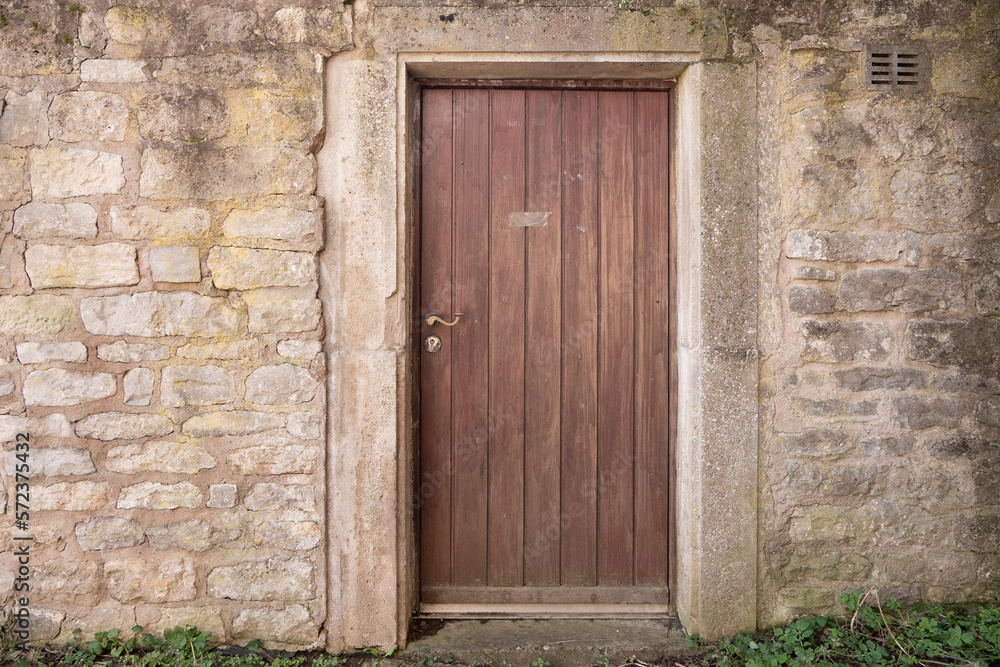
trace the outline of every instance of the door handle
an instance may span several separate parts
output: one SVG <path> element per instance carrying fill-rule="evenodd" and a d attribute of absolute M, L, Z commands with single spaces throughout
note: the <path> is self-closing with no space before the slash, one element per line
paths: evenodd
<path fill-rule="evenodd" d="M 446 326 L 451 327 L 456 325 L 463 314 L 464 313 L 455 313 L 453 322 L 448 322 L 443 319 L 436 313 L 430 313 L 425 318 L 425 323 L 429 326 L 433 327 L 440 323 Z"/>

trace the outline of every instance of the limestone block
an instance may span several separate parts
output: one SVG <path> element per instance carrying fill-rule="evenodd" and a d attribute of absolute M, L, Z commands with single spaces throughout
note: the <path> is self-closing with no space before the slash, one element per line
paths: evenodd
<path fill-rule="evenodd" d="M 976 299 L 976 304 L 977 312 L 982 315 L 1000 315 L 1000 274 L 995 272 L 987 274 L 978 280 L 974 286 L 974 292 Z"/>
<path fill-rule="evenodd" d="M 958 366 L 967 371 L 978 373 L 988 378 L 996 378 L 1000 368 L 1000 320 L 979 317 L 966 320 L 910 320 L 907 330 L 907 358 L 926 362 L 936 366 Z"/>
<path fill-rule="evenodd" d="M 144 542 L 144 533 L 140 524 L 136 521 L 119 517 L 111 517 L 103 516 L 93 518 L 87 521 L 76 524 L 75 533 L 81 548 L 86 551 L 124 548 L 136 546 Z"/>
<path fill-rule="evenodd" d="M 203 497 L 198 488 L 189 482 L 182 482 L 175 484 L 166 484 L 155 482 L 143 482 L 122 488 L 116 506 L 120 509 L 143 509 L 166 510 L 183 507 L 195 509 L 201 506 Z"/>
<path fill-rule="evenodd" d="M 802 216 L 831 224 L 855 224 L 858 219 L 874 219 L 878 213 L 879 201 L 879 185 L 876 171 L 869 169 L 843 169 L 833 165 L 808 165 L 801 170 L 801 181 L 798 188 L 799 212 Z"/>
<path fill-rule="evenodd" d="M 839 429 L 807 429 L 799 433 L 782 433 L 778 435 L 785 441 L 788 454 L 814 457 L 838 456 L 845 453 L 851 449 L 851 445 L 848 439 L 847 433 Z"/>
<path fill-rule="evenodd" d="M 204 209 L 191 207 L 169 211 L 165 211 L 148 206 L 127 207 L 113 206 L 110 210 L 112 232 L 119 238 L 132 240 L 151 239 L 155 240 L 166 239 L 194 239 L 203 237 L 210 229 L 210 213 Z"/>
<path fill-rule="evenodd" d="M 316 522 L 306 521 L 264 521 L 254 529 L 254 545 L 265 546 L 273 546 L 293 551 L 309 550 L 319 545 L 321 537 L 321 531 L 319 526 Z"/>
<path fill-rule="evenodd" d="M 847 466 L 789 461 L 786 464 L 786 476 L 782 484 L 789 492 L 804 495 L 842 496 L 849 495 L 864 495 L 870 492 L 877 478 L 878 469 L 876 465 Z"/>
<path fill-rule="evenodd" d="M 183 96 L 169 95 L 150 96 L 141 101 L 137 108 L 138 121 L 141 134 L 144 138 L 163 141 L 204 141 L 216 139 L 225 136 L 229 129 L 229 117 L 225 102 L 212 92 L 202 89 L 196 92 Z"/>
<path fill-rule="evenodd" d="M 957 230 L 974 208 L 974 199 L 972 191 L 964 176 L 959 173 L 926 173 L 908 170 L 899 170 L 890 181 L 890 190 L 894 207 L 893 216 L 904 221 L 913 232 L 935 232 Z"/>
<path fill-rule="evenodd" d="M 22 334 L 55 334 L 61 332 L 74 318 L 75 309 L 73 298 L 69 296 L 39 295 L 27 296 L 0 296 L 0 333 L 9 335 Z"/>
<path fill-rule="evenodd" d="M 307 402 L 314 398 L 320 383 L 313 378 L 306 369 L 286 363 L 281 365 L 261 367 L 255 370 L 246 380 L 246 400 L 253 403 L 266 404 L 295 404 Z"/>
<path fill-rule="evenodd" d="M 320 438 L 322 425 L 320 419 L 308 412 L 296 412 L 288 414 L 288 423 L 286 428 L 289 433 L 299 438 L 306 439 L 316 439 Z"/>
<path fill-rule="evenodd" d="M 989 399 L 978 402 L 975 408 L 974 416 L 976 421 L 987 426 L 995 429 L 1000 427 L 1000 399 Z"/>
<path fill-rule="evenodd" d="M 10 289 L 13 285 L 13 281 L 10 266 L 0 266 L 0 289 Z"/>
<path fill-rule="evenodd" d="M 226 403 L 236 400 L 236 378 L 232 371 L 218 366 L 210 365 L 191 365 L 187 366 L 171 366 L 163 368 L 161 384 L 161 403 L 169 407 L 178 407 L 188 405 L 210 405 Z"/>
<path fill-rule="evenodd" d="M 90 288 L 134 285 L 139 282 L 139 276 L 135 246 L 118 243 L 109 243 L 93 246 L 31 245 L 25 253 L 25 268 L 33 288 L 40 289 L 58 287 L 86 287 Z"/>
<path fill-rule="evenodd" d="M 317 279 L 315 256 L 311 253 L 216 246 L 209 251 L 208 264 L 214 285 L 221 289 L 233 289 L 250 290 L 266 287 L 284 286 L 291 287 L 302 287 L 315 283 Z"/>
<path fill-rule="evenodd" d="M 976 515 L 965 515 L 961 516 L 955 530 L 955 536 L 956 548 L 960 550 L 994 554 L 1000 552 L 1000 513 L 992 512 L 984 512 Z"/>
<path fill-rule="evenodd" d="M 838 386 L 847 388 L 852 391 L 867 391 L 879 389 L 889 389 L 898 390 L 911 388 L 918 389 L 925 388 L 928 384 L 927 373 L 916 369 L 909 369 L 901 368 L 897 369 L 865 367 L 859 367 L 840 371 L 834 373 Z"/>
<path fill-rule="evenodd" d="M 903 396 L 893 399 L 893 411 L 892 418 L 894 422 L 903 427 L 913 429 L 921 429 L 939 425 L 948 428 L 957 428 L 964 413 L 964 402 L 959 399 L 947 398 L 924 398 Z"/>
<path fill-rule="evenodd" d="M 227 7 L 209 6 L 202 6 L 193 9 L 188 15 L 188 26 L 196 43 L 232 44 L 252 38 L 257 22 L 257 13 L 253 11 L 239 11 Z"/>
<path fill-rule="evenodd" d="M 246 141 L 259 144 L 276 142 L 309 150 L 315 145 L 324 128 L 321 98 L 301 95 L 287 88 L 283 90 L 253 88 L 245 91 L 234 91 L 229 97 L 229 106 L 233 126 L 239 128 L 240 134 L 245 133 Z"/>
<path fill-rule="evenodd" d="M 795 315 L 827 313 L 833 312 L 837 298 L 835 294 L 823 289 L 796 285 L 789 288 L 789 309 Z"/>
<path fill-rule="evenodd" d="M 140 343 L 129 343 L 125 341 L 117 341 L 113 343 L 108 343 L 97 345 L 97 357 L 104 361 L 123 363 L 130 363 L 163 360 L 169 358 L 169 350 L 166 346 Z"/>
<path fill-rule="evenodd" d="M 268 601 L 283 600 L 308 600 L 315 597 L 315 573 L 312 561 L 302 558 L 291 558 L 287 559 L 273 558 L 265 562 L 249 562 L 215 568 L 207 577 L 207 592 L 210 597 L 244 600 Z"/>
<path fill-rule="evenodd" d="M 122 606 L 109 599 L 103 593 L 101 604 L 85 615 L 77 615 L 72 624 L 65 624 L 61 635 L 56 638 L 56 643 L 67 645 L 78 638 L 82 641 L 87 642 L 92 641 L 98 633 L 106 632 L 111 629 L 117 629 L 119 638 L 131 637 L 131 629 L 136 623 L 135 606 Z M 78 627 L 82 632 L 75 632 Z"/>
<path fill-rule="evenodd" d="M 795 269 L 795 278 L 799 280 L 834 281 L 838 278 L 836 271 L 813 266 L 797 266 Z"/>
<path fill-rule="evenodd" d="M 148 632 L 160 635 L 166 630 L 178 627 L 191 626 L 208 633 L 214 641 L 220 642 L 226 638 L 225 627 L 219 610 L 202 606 L 194 607 L 160 607 L 160 619 L 155 622 L 146 624 L 143 629 Z"/>
<path fill-rule="evenodd" d="M 164 58 L 160 69 L 156 71 L 157 81 L 167 84 L 189 85 L 191 81 L 198 81 L 201 87 L 210 89 L 266 87 L 270 89 L 278 88 L 293 89 L 306 96 L 321 94 L 321 78 L 315 66 L 315 50 L 302 48 L 288 48 L 286 49 L 258 50 L 245 53 L 222 53 L 171 58 Z"/>
<path fill-rule="evenodd" d="M 87 347 L 80 341 L 52 343 L 39 343 L 35 342 L 17 343 L 15 347 L 18 361 L 23 364 L 35 364 L 53 362 L 86 363 L 88 355 Z"/>
<path fill-rule="evenodd" d="M 320 341 L 308 340 L 285 340 L 277 342 L 277 351 L 280 356 L 296 359 L 312 359 L 321 352 L 322 344 Z"/>
<path fill-rule="evenodd" d="M 167 49 L 173 43 L 185 39 L 186 31 L 177 34 L 176 16 L 171 14 L 167 9 L 154 6 L 148 7 L 115 6 L 108 9 L 104 16 L 104 22 L 111 40 L 124 44 L 137 44 L 142 45 L 150 43 L 158 50 Z"/>
<path fill-rule="evenodd" d="M 911 451 L 915 442 L 915 437 L 911 434 L 905 434 L 899 437 L 887 436 L 869 436 L 862 438 L 859 442 L 859 448 L 862 454 L 866 456 L 880 457 L 885 456 L 903 456 Z"/>
<path fill-rule="evenodd" d="M 164 472 L 178 474 L 194 474 L 201 470 L 215 467 L 216 461 L 200 444 L 185 442 L 153 441 L 142 444 L 132 444 L 113 447 L 108 450 L 106 464 L 107 469 L 112 472 L 128 474 L 135 474 L 143 472 Z"/>
<path fill-rule="evenodd" d="M 206 296 L 187 291 L 159 292 L 154 291 L 127 295 L 85 298 L 80 302 L 80 311 L 84 326 L 90 333 L 110 336 L 127 335 L 147 337 L 174 336 L 205 337 L 231 335 L 237 333 L 238 316 L 226 299 Z"/>
<path fill-rule="evenodd" d="M 821 579 L 855 581 L 866 578 L 872 570 L 872 562 L 865 557 L 851 553 L 838 554 L 840 553 L 798 554 L 793 553 L 783 571 L 786 577 L 790 579 L 817 578 Z"/>
<path fill-rule="evenodd" d="M 153 281 L 182 283 L 187 282 L 199 282 L 201 278 L 199 251 L 197 247 L 191 246 L 157 246 L 150 249 L 150 262 Z"/>
<path fill-rule="evenodd" d="M 24 192 L 24 181 L 26 154 L 25 150 L 8 146 L 0 143 L 0 201 L 20 201 Z"/>
<path fill-rule="evenodd" d="M 877 411 L 878 403 L 874 401 L 864 401 L 856 403 L 835 399 L 816 400 L 799 397 L 792 397 L 791 401 L 793 409 L 798 413 L 818 417 L 874 417 Z"/>
<path fill-rule="evenodd" d="M 125 179 L 121 155 L 85 149 L 71 149 L 45 148 L 31 150 L 31 190 L 34 198 L 62 198 L 106 194 L 118 194 L 125 185 Z"/>
<path fill-rule="evenodd" d="M 238 487 L 234 484 L 212 484 L 209 488 L 210 496 L 206 506 L 210 508 L 230 508 L 235 507 L 238 501 Z"/>
<path fill-rule="evenodd" d="M 801 332 L 802 340 L 802 355 L 806 360 L 839 363 L 850 361 L 875 361 L 887 358 L 893 348 L 891 332 L 885 325 L 868 322 L 825 322 L 809 320 L 802 324 Z"/>
<path fill-rule="evenodd" d="M 148 77 L 143 70 L 146 63 L 142 61 L 103 59 L 89 59 L 82 62 L 80 66 L 81 78 L 83 82 L 106 83 L 141 83 L 146 81 Z"/>
<path fill-rule="evenodd" d="M 22 96 L 11 90 L 4 97 L 3 112 L 0 116 L 0 142 L 12 146 L 22 147 L 36 145 L 45 145 L 45 138 L 41 132 L 43 111 L 48 102 L 48 98 L 41 90 L 35 89 Z"/>
<path fill-rule="evenodd" d="M 75 433 L 80 437 L 92 438 L 104 441 L 119 439 L 135 439 L 167 435 L 173 431 L 173 423 L 166 417 L 158 414 L 110 412 L 91 415 L 76 423 Z"/>
<path fill-rule="evenodd" d="M 66 617 L 66 613 L 62 611 L 36 607 L 29 607 L 30 620 L 29 625 L 29 631 L 32 642 L 48 641 L 56 638 L 59 634 Z"/>
<path fill-rule="evenodd" d="M 249 329 L 250 333 L 295 333 L 316 330 L 320 323 L 321 303 L 316 297 L 316 289 L 273 288 L 248 291 L 244 293 L 243 297 L 248 309 Z"/>
<path fill-rule="evenodd" d="M 49 108 L 50 130 L 53 138 L 67 142 L 96 141 L 124 141 L 126 128 L 128 121 L 128 107 L 125 99 L 116 94 L 93 91 L 78 91 L 56 95 Z"/>
<path fill-rule="evenodd" d="M 350 34 L 344 24 L 340 13 L 330 8 L 315 10 L 302 7 L 287 7 L 278 10 L 265 24 L 265 33 L 268 39 L 281 43 L 303 43 L 324 48 L 332 52 L 336 52 L 351 44 Z"/>
<path fill-rule="evenodd" d="M 94 511 L 102 508 L 111 501 L 111 487 L 105 482 L 80 481 L 58 483 L 45 486 L 33 486 L 31 507 L 33 511 Z"/>
<path fill-rule="evenodd" d="M 229 238 L 248 239 L 271 239 L 293 241 L 301 241 L 315 235 L 320 228 L 320 210 L 310 211 L 287 207 L 265 207 L 258 210 L 249 210 L 233 209 L 223 222 L 223 234 Z"/>
<path fill-rule="evenodd" d="M 32 564 L 32 602 L 43 601 L 80 605 L 97 604 L 100 584 L 99 566 L 94 562 L 72 559 L 46 559 Z"/>
<path fill-rule="evenodd" d="M 148 603 L 153 604 L 191 600 L 197 596 L 196 587 L 196 576 L 192 561 L 185 559 L 167 560 L 154 563 L 136 559 L 107 561 L 104 565 L 104 570 L 108 591 L 113 598 L 125 604 Z"/>
<path fill-rule="evenodd" d="M 207 522 L 201 519 L 188 519 L 160 526 L 151 527 L 146 530 L 147 539 L 151 547 L 161 550 L 173 548 L 178 548 L 196 552 L 203 552 L 218 544 L 234 540 L 241 536 L 241 531 L 229 529 L 225 530 L 218 530 Z"/>
<path fill-rule="evenodd" d="M 5 415 L 0 415 L 0 442 L 11 442 L 15 440 L 18 433 L 29 433 L 32 438 L 43 436 L 58 438 L 68 438 L 73 436 L 73 429 L 67 417 L 62 414 L 51 414 L 43 417 L 24 417 Z"/>
<path fill-rule="evenodd" d="M 313 487 L 305 485 L 284 485 L 272 483 L 259 483 L 254 485 L 244 499 L 245 506 L 252 511 L 287 510 L 315 511 L 315 497 Z"/>
<path fill-rule="evenodd" d="M 280 194 L 299 195 L 311 194 L 315 188 L 315 159 L 307 151 L 278 147 L 255 148 L 245 147 L 222 148 L 205 143 L 179 147 L 146 148 L 141 159 L 140 196 L 159 199 L 189 198 L 204 199 L 228 199 L 249 198 Z M 250 66 L 254 70 L 257 63 L 255 59 Z"/>
<path fill-rule="evenodd" d="M 8 376 L 0 376 L 0 396 L 8 396 L 14 393 L 16 386 L 14 380 Z"/>
<path fill-rule="evenodd" d="M 33 447 L 30 453 L 30 464 L 32 476 L 36 476 L 40 473 L 47 477 L 86 475 L 97 471 L 92 459 L 89 450 L 73 447 L 58 447 L 41 449 Z M 15 449 L 4 453 L 7 475 L 13 478 L 18 461 Z"/>
<path fill-rule="evenodd" d="M 783 607 L 800 610 L 831 608 L 834 604 L 835 596 L 833 592 L 812 587 L 785 587 L 778 592 L 778 604 Z"/>
<path fill-rule="evenodd" d="M 260 342 L 256 340 L 238 340 L 214 343 L 202 344 L 189 343 L 177 349 L 176 353 L 178 357 L 197 359 L 203 359 L 246 360 L 259 358 L 262 354 Z"/>
<path fill-rule="evenodd" d="M 966 581 L 974 577 L 976 562 L 967 555 L 951 556 L 938 553 L 915 556 L 889 555 L 886 564 L 887 574 L 890 580 L 895 583 L 940 583 L 947 582 L 952 583 Z"/>
<path fill-rule="evenodd" d="M 271 475 L 297 473 L 306 474 L 314 472 L 317 466 L 318 452 L 314 447 L 302 445 L 270 446 L 265 445 L 234 450 L 227 454 L 227 462 L 234 473 L 245 475 Z"/>
<path fill-rule="evenodd" d="M 59 204 L 49 203 L 28 203 L 16 210 L 14 214 L 14 234 L 22 239 L 35 240 L 45 240 L 55 238 L 78 239 L 94 239 L 98 232 L 96 211 L 90 204 L 80 203 Z"/>
<path fill-rule="evenodd" d="M 904 253 L 904 262 L 906 266 L 917 266 L 921 263 L 922 253 L 921 244 L 919 236 L 913 232 L 907 230 L 904 234 L 906 247 Z"/>
<path fill-rule="evenodd" d="M 959 306 L 964 303 L 964 290 L 959 276 L 941 269 L 865 269 L 845 273 L 841 281 L 839 297 L 839 305 L 850 312 L 887 310 L 899 307 L 907 313 Z"/>
<path fill-rule="evenodd" d="M 23 388 L 24 398 L 26 405 L 41 406 L 70 406 L 113 396 L 117 391 L 117 382 L 115 376 L 107 373 L 98 373 L 75 371 L 54 368 L 47 370 L 30 372 L 25 380 Z"/>
<path fill-rule="evenodd" d="M 125 374 L 123 380 L 124 403 L 127 405 L 140 406 L 148 406 L 152 399 L 154 380 L 154 374 L 152 370 L 147 368 L 134 368 Z"/>
<path fill-rule="evenodd" d="M 319 626 L 312 618 L 307 608 L 302 605 L 290 605 L 279 609 L 261 608 L 243 609 L 233 621 L 233 636 L 235 640 L 249 641 L 256 638 L 261 639 L 265 647 L 274 648 L 293 646 L 309 646 L 318 640 Z"/>
<path fill-rule="evenodd" d="M 904 234 L 893 233 L 881 234 L 860 234 L 848 232 L 835 232 L 804 230 L 791 230 L 788 235 L 785 252 L 787 257 L 820 261 L 853 262 L 895 261 L 899 257 L 905 246 Z"/>
<path fill-rule="evenodd" d="M 286 427 L 286 416 L 280 413 L 270 413 L 247 411 L 226 411 L 203 413 L 196 415 L 184 422 L 182 430 L 185 435 L 196 437 L 235 435 L 246 435 Z"/>

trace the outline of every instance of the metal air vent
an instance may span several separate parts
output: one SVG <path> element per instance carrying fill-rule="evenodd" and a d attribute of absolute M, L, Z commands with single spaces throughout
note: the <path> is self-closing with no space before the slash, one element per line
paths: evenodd
<path fill-rule="evenodd" d="M 904 46 L 879 45 L 866 47 L 865 71 L 867 90 L 889 90 L 897 92 L 916 92 L 924 89 L 926 77 L 926 65 L 924 53 L 916 48 Z"/>

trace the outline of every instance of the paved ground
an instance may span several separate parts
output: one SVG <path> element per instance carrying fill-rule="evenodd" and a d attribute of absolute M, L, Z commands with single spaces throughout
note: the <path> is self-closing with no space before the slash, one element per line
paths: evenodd
<path fill-rule="evenodd" d="M 684 644 L 684 633 L 679 623 L 671 619 L 645 620 L 607 620 L 551 619 L 547 620 L 466 620 L 441 623 L 423 622 L 417 625 L 415 637 L 404 651 L 392 657 L 408 661 L 421 658 L 443 659 L 449 656 L 464 664 L 485 663 L 500 667 L 505 661 L 514 667 L 547 663 L 555 667 L 578 667 L 586 665 L 620 665 L 633 655 L 649 661 L 692 653 Z"/>

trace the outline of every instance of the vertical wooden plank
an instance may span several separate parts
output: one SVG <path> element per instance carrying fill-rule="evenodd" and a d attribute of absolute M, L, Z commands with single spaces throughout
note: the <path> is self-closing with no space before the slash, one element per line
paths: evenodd
<path fill-rule="evenodd" d="M 524 227 L 511 227 L 510 213 L 524 211 L 525 181 L 525 91 L 509 90 L 493 90 L 490 94 L 490 302 L 489 406 L 490 410 L 489 465 L 489 586 L 520 586 L 523 582 L 524 397 L 524 306 L 525 274 Z"/>
<path fill-rule="evenodd" d="M 451 417 L 451 331 L 439 331 L 443 344 L 440 352 L 431 355 L 421 348 L 421 384 L 420 481 L 418 492 L 421 526 L 421 585 L 447 585 L 450 581 L 451 559 L 451 444 L 452 440 Z M 452 309 L 452 149 L 452 92 L 447 90 L 427 90 L 423 96 L 422 113 L 423 123 L 421 143 L 421 287 L 420 316 L 431 312 L 450 313 Z M 419 331 L 422 338 L 432 331 L 424 324 Z"/>
<path fill-rule="evenodd" d="M 452 329 L 453 359 L 453 456 L 454 468 L 453 495 L 453 564 L 452 583 L 456 585 L 487 585 L 488 436 L 489 300 L 489 90 L 455 90 L 454 94 L 455 156 L 454 174 L 455 196 L 453 263 L 453 308 L 464 314 L 459 324 Z"/>
<path fill-rule="evenodd" d="M 565 91 L 563 95 L 564 156 L 563 161 L 563 303 L 562 346 L 563 368 L 562 411 L 562 498 L 561 517 L 563 533 L 561 567 L 563 585 L 597 585 L 596 551 L 597 547 L 597 342 L 598 206 L 598 139 L 597 124 L 598 92 Z"/>
<path fill-rule="evenodd" d="M 633 581 L 633 392 L 634 310 L 633 306 L 634 274 L 633 238 L 634 234 L 634 94 L 627 92 L 601 92 L 600 100 L 600 238 L 598 387 L 599 391 L 598 468 L 599 473 L 598 514 L 598 584 L 603 585 L 631 585 Z"/>
<path fill-rule="evenodd" d="M 528 228 L 526 232 L 527 280 L 526 290 L 525 409 L 525 529 L 524 581 L 528 586 L 557 586 L 560 582 L 560 496 L 561 294 L 561 248 L 562 228 L 561 201 L 561 93 L 557 91 L 528 91 L 526 101 L 527 131 L 527 211 L 550 213 L 544 226 Z"/>
<path fill-rule="evenodd" d="M 636 117 L 637 223 L 636 256 L 637 288 L 636 366 L 638 373 L 636 388 L 636 583 L 664 585 L 668 582 L 669 474 L 668 430 L 669 380 L 669 296 L 668 292 L 669 142 L 668 94 L 664 92 L 636 92 Z"/>

